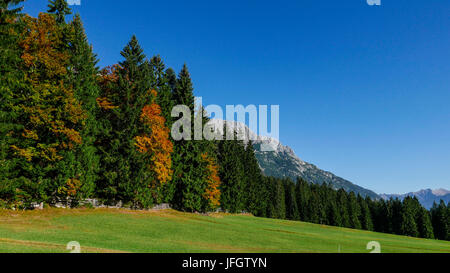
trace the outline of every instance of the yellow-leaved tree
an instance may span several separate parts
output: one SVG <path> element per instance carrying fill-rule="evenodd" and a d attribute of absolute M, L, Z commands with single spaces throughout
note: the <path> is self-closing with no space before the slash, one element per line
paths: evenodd
<path fill-rule="evenodd" d="M 165 119 L 162 115 L 161 107 L 155 102 L 157 95 L 157 90 L 151 90 L 149 95 L 152 97 L 151 103 L 143 107 L 141 116 L 141 120 L 146 126 L 149 132 L 135 137 L 136 147 L 140 153 L 150 155 L 151 160 L 148 164 L 148 166 L 154 175 L 149 182 L 149 186 L 156 190 L 161 186 L 171 181 L 173 172 L 171 155 L 173 151 L 173 144 L 170 140 L 169 135 L 170 130 L 165 124 Z M 160 199 L 156 196 L 157 199 Z"/>

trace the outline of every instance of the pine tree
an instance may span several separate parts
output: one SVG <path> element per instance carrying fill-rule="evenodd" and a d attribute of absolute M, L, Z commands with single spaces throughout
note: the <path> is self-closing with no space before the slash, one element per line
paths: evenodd
<path fill-rule="evenodd" d="M 166 121 L 166 126 L 171 129 L 172 121 L 171 113 L 173 106 L 172 94 L 173 82 L 173 75 L 167 75 L 164 70 L 165 66 L 160 56 L 158 55 L 151 58 L 150 63 L 151 69 L 153 72 L 155 80 L 155 85 L 153 88 L 158 91 L 158 94 L 156 103 L 160 106 L 162 110 L 162 114 Z M 173 71 L 172 69 L 168 69 L 168 71 Z"/>
<path fill-rule="evenodd" d="M 259 215 L 265 210 L 260 208 L 264 206 L 263 201 L 264 196 L 262 194 L 263 190 L 262 177 L 262 173 L 255 155 L 253 144 L 251 140 L 247 143 L 245 150 L 245 154 L 243 158 L 244 163 L 244 170 L 246 181 L 246 190 L 245 188 L 246 196 L 246 207 L 249 212 L 255 215 Z"/>
<path fill-rule="evenodd" d="M 218 153 L 220 165 L 220 170 L 219 175 L 222 182 L 221 186 L 222 198 L 222 208 L 227 211 L 234 213 L 240 212 L 244 210 L 246 206 L 245 193 L 245 182 L 244 178 L 245 172 L 244 166 L 242 159 L 245 153 L 244 145 L 242 141 L 232 140 L 226 140 L 222 141 L 219 141 L 218 148 Z M 227 129 L 227 125 L 224 122 L 224 133 Z"/>
<path fill-rule="evenodd" d="M 447 221 L 446 221 L 447 223 L 446 228 L 447 226 L 446 239 L 448 241 L 450 241 L 450 201 L 447 205 L 446 216 Z"/>
<path fill-rule="evenodd" d="M 272 195 L 273 209 L 274 209 L 272 217 L 278 219 L 286 219 L 286 210 L 285 193 L 284 186 L 282 181 L 283 180 L 274 178 L 273 180 L 272 178 Z"/>
<path fill-rule="evenodd" d="M 316 189 L 319 199 L 319 224 L 327 225 L 328 223 L 327 204 L 329 200 L 329 196 L 327 195 L 328 185 L 327 183 L 321 183 Z"/>
<path fill-rule="evenodd" d="M 124 60 L 114 67 L 103 70 L 100 78 L 101 94 L 97 101 L 101 109 L 100 114 L 102 132 L 97 140 L 101 156 L 101 175 L 98 185 L 98 194 L 108 202 L 114 203 L 120 200 L 134 207 L 151 207 L 155 201 L 155 189 L 151 187 L 149 179 L 152 175 L 152 171 L 147 168 L 148 164 L 151 160 L 151 154 L 141 152 L 136 145 L 137 137 L 148 132 L 148 127 L 143 121 L 142 116 L 144 107 L 152 102 L 151 88 L 153 79 L 149 64 L 135 36 L 134 35 L 121 53 Z"/>
<path fill-rule="evenodd" d="M 404 235 L 409 236 L 416 237 L 419 235 L 415 218 L 415 208 L 411 197 L 406 197 L 403 201 L 402 207 L 401 218 L 401 227 L 400 225 L 401 234 Z"/>
<path fill-rule="evenodd" d="M 393 233 L 398 235 L 402 235 L 402 224 L 403 218 L 402 220 L 403 209 L 402 202 L 397 198 L 395 199 L 390 199 L 387 205 L 388 207 L 388 212 L 389 224 L 390 228 L 389 233 Z"/>
<path fill-rule="evenodd" d="M 22 121 L 23 111 L 17 107 L 20 101 L 19 90 L 25 89 L 24 82 L 24 74 L 20 67 L 22 62 L 21 57 L 22 51 L 18 44 L 23 25 L 19 23 L 22 7 L 16 7 L 23 1 L 19 0 L 5 0 L 0 2 L 0 103 L 0 200 L 4 200 L 12 206 L 14 203 L 18 202 L 19 196 L 16 189 L 25 182 L 20 176 L 20 165 L 22 160 L 14 155 L 11 147 L 19 145 L 21 141 L 19 137 L 15 137 L 23 128 Z"/>
<path fill-rule="evenodd" d="M 337 198 L 337 202 L 339 209 L 341 215 L 342 227 L 346 227 L 348 228 L 352 227 L 350 220 L 349 210 L 348 205 L 348 199 L 347 194 L 344 189 L 339 189 L 338 191 Z"/>
<path fill-rule="evenodd" d="M 360 218 L 361 228 L 365 230 L 373 231 L 373 225 L 372 216 L 368 205 L 365 199 L 358 195 L 358 202 L 361 209 L 361 213 Z"/>
<path fill-rule="evenodd" d="M 434 236 L 436 239 L 443 240 L 450 240 L 449 234 L 450 232 L 450 220 L 448 212 L 448 206 L 446 206 L 444 201 L 442 199 L 439 204 L 434 203 L 431 209 L 431 214 L 432 224 L 434 232 Z"/>
<path fill-rule="evenodd" d="M 174 152 L 173 157 L 174 169 L 173 182 L 176 188 L 172 203 L 175 208 L 185 211 L 200 211 L 204 210 L 204 203 L 203 198 L 208 182 L 205 176 L 206 171 L 204 161 L 201 155 L 205 153 L 200 143 L 192 139 L 190 140 L 182 140 L 174 142 Z M 195 121 L 195 101 L 193 91 L 193 86 L 189 71 L 186 65 L 184 65 L 178 77 L 173 95 L 173 105 L 185 105 L 191 110 L 191 122 Z M 193 139 L 193 127 L 191 124 L 191 135 Z"/>
<path fill-rule="evenodd" d="M 321 220 L 320 198 L 316 190 L 315 189 L 315 185 L 311 185 L 313 186 L 311 193 L 311 196 L 308 203 L 307 208 L 308 206 L 308 216 L 309 222 L 319 224 Z"/>
<path fill-rule="evenodd" d="M 94 143 L 99 132 L 99 125 L 97 121 L 98 107 L 96 100 L 100 92 L 96 79 L 98 72 L 96 65 L 98 61 L 95 54 L 92 52 L 92 48 L 88 43 L 86 35 L 79 14 L 77 14 L 70 25 L 70 66 L 69 68 L 70 82 L 74 89 L 75 96 L 81 103 L 83 109 L 86 113 L 87 117 L 83 125 L 79 127 L 81 133 L 82 143 L 80 148 L 75 156 L 77 161 L 72 163 L 73 172 L 79 174 L 79 178 L 82 185 L 80 190 L 78 199 L 89 197 L 94 193 L 99 167 L 99 157 Z"/>
<path fill-rule="evenodd" d="M 290 220 L 299 220 L 300 217 L 299 214 L 298 206 L 296 200 L 295 188 L 295 184 L 289 179 L 283 180 L 284 184 L 285 194 L 286 214 L 286 218 Z"/>
<path fill-rule="evenodd" d="M 175 72 L 172 68 L 168 68 L 165 72 L 166 81 L 169 87 L 170 87 L 172 103 L 173 103 L 175 99 L 174 98 L 175 88 L 176 90 L 177 77 Z"/>
<path fill-rule="evenodd" d="M 434 239 L 434 234 L 433 227 L 431 221 L 431 217 L 430 212 L 425 209 L 426 208 L 421 207 L 419 211 L 417 223 L 418 227 L 419 235 L 422 238 Z"/>
<path fill-rule="evenodd" d="M 307 222 L 309 221 L 308 212 L 308 206 L 310 195 L 310 188 L 308 182 L 299 177 L 297 178 L 296 189 L 296 194 L 297 206 L 299 210 L 299 212 L 300 220 L 303 221 Z"/>
<path fill-rule="evenodd" d="M 381 199 L 380 201 L 375 204 L 375 207 L 372 213 L 374 221 L 374 223 L 375 231 L 379 232 L 383 232 L 387 233 L 391 232 L 392 228 L 390 227 L 388 206 L 385 201 L 385 200 Z"/>
<path fill-rule="evenodd" d="M 72 14 L 70 9 L 66 0 L 50 0 L 49 3 L 48 8 L 48 12 L 51 13 L 55 14 L 56 18 L 56 21 L 60 24 L 66 23 L 65 22 L 65 17 L 68 15 Z"/>
<path fill-rule="evenodd" d="M 361 213 L 361 209 L 358 203 L 355 195 L 354 192 L 350 192 L 348 196 L 348 207 L 350 222 L 351 227 L 355 229 L 361 229 L 361 224 L 359 220 Z"/>
<path fill-rule="evenodd" d="M 327 208 L 326 206 L 327 216 L 327 224 L 333 226 L 342 226 L 342 217 L 339 210 L 337 203 L 337 192 L 330 187 L 330 188 L 327 189 L 326 196 L 326 200 Z"/>

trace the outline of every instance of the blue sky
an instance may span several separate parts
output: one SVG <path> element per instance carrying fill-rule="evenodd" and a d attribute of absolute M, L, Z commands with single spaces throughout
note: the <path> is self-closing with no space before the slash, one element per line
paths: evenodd
<path fill-rule="evenodd" d="M 196 96 L 203 96 L 203 104 L 257 104 L 280 105 L 280 138 L 283 143 L 293 148 L 302 159 L 378 193 L 403 193 L 424 188 L 450 188 L 450 35 L 450 0 L 381 0 L 381 6 L 368 6 L 365 0 L 311 0 L 271 1 L 259 0 L 155 1 L 81 0 L 81 6 L 74 7 L 82 16 L 89 39 L 103 66 L 120 62 L 120 51 L 134 33 L 149 56 L 160 54 L 167 65 L 178 71 L 184 63 L 188 64 L 193 78 Z M 28 0 L 24 11 L 34 16 L 46 9 L 47 0 Z"/>

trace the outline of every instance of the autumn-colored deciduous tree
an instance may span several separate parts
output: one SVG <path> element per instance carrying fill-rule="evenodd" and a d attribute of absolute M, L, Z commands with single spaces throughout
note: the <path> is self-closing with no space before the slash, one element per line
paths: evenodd
<path fill-rule="evenodd" d="M 165 119 L 162 115 L 161 107 L 155 103 L 157 96 L 157 91 L 153 89 L 150 93 L 152 100 L 151 104 L 145 106 L 142 110 L 141 120 L 147 127 L 148 133 L 135 137 L 136 145 L 140 153 L 149 154 L 151 157 L 151 161 L 147 164 L 154 174 L 153 180 L 149 186 L 158 187 L 162 184 L 166 183 L 172 179 L 172 165 L 171 154 L 173 151 L 173 145 L 169 138 L 169 128 L 166 127 L 165 123 Z"/>
<path fill-rule="evenodd" d="M 66 26 L 58 24 L 53 16 L 49 14 L 41 13 L 37 19 L 27 16 L 23 18 L 24 29 L 19 44 L 22 50 L 22 70 L 25 74 L 24 78 L 25 88 L 18 93 L 19 99 L 15 107 L 23 113 L 22 118 L 23 130 L 14 133 L 21 141 L 15 145 L 10 146 L 15 156 L 22 159 L 21 170 L 23 184 L 19 189 L 25 191 L 23 196 L 31 196 L 24 201 L 42 201 L 55 202 L 57 198 L 73 197 L 82 184 L 72 182 L 78 180 L 82 174 L 79 169 L 75 168 L 77 151 L 83 142 L 80 130 L 85 122 L 87 115 L 74 93 L 73 87 L 68 83 L 68 69 L 71 54 L 62 38 L 64 34 Z"/>
<path fill-rule="evenodd" d="M 203 153 L 202 158 L 206 166 L 205 171 L 206 169 L 206 178 L 207 184 L 203 196 L 207 202 L 207 210 L 214 210 L 220 206 L 220 194 L 221 196 L 220 187 L 221 182 L 218 174 L 219 168 L 214 158 L 213 158 L 207 153 Z"/>

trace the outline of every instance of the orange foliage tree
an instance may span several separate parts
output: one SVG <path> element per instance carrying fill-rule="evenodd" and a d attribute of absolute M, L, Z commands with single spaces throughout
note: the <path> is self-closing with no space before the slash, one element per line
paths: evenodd
<path fill-rule="evenodd" d="M 157 187 L 171 181 L 173 172 L 172 167 L 171 153 L 173 152 L 173 144 L 169 138 L 169 129 L 165 124 L 165 119 L 162 115 L 161 107 L 154 102 L 157 96 L 157 91 L 153 90 L 149 93 L 153 101 L 148 105 L 147 105 L 142 109 L 141 120 L 146 126 L 149 132 L 135 137 L 135 145 L 140 153 L 150 155 L 151 162 L 148 166 L 155 175 L 153 183 L 149 186 L 153 187 Z"/>
<path fill-rule="evenodd" d="M 206 166 L 206 182 L 207 182 L 204 194 L 202 195 L 207 202 L 208 209 L 217 209 L 220 205 L 220 199 L 221 193 L 219 188 L 221 183 L 220 179 L 218 174 L 219 168 L 214 159 L 207 153 L 202 153 L 202 159 Z"/>
<path fill-rule="evenodd" d="M 16 110 L 21 112 L 21 116 L 23 127 L 22 131 L 16 133 L 16 137 L 23 139 L 19 144 L 10 146 L 16 157 L 23 159 L 22 170 L 25 188 L 33 188 L 32 192 L 37 195 L 33 199 L 37 201 L 49 201 L 58 195 L 63 198 L 75 195 L 81 185 L 74 183 L 82 175 L 75 156 L 76 151 L 82 142 L 81 132 L 87 116 L 75 94 L 73 88 L 68 82 L 68 70 L 70 57 L 65 40 L 66 26 L 58 24 L 53 16 L 42 12 L 37 19 L 27 16 L 22 19 L 24 27 L 19 44 L 22 50 L 22 69 L 25 75 L 25 89 L 16 91 L 20 101 L 15 105 Z"/>

